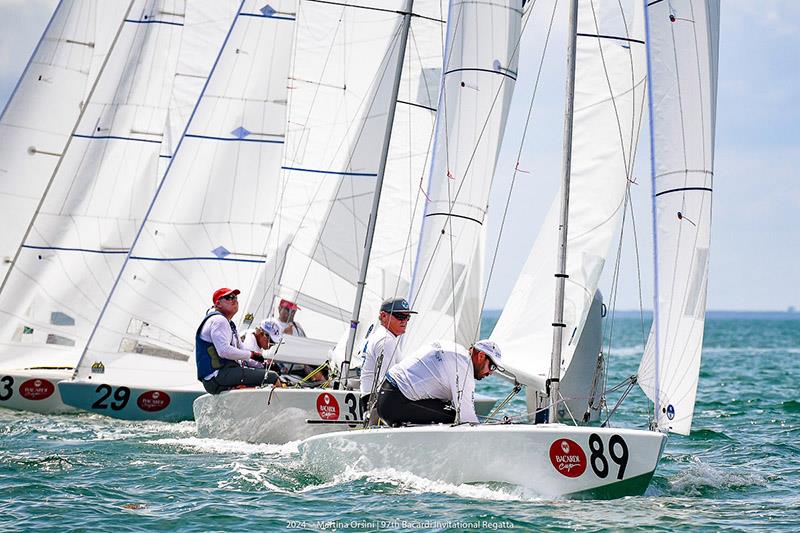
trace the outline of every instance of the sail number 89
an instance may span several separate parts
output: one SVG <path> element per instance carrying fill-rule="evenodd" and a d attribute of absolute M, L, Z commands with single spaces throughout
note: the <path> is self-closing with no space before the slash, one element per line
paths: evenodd
<path fill-rule="evenodd" d="M 592 469 L 599 478 L 606 478 L 609 474 L 609 462 L 606 458 L 603 441 L 598 434 L 591 434 L 589 438 L 589 446 L 591 453 L 589 460 Z M 622 437 L 618 435 L 613 435 L 609 438 L 608 445 L 608 455 L 612 461 L 618 466 L 617 479 L 623 479 L 626 467 L 628 463 L 629 453 L 627 445 Z"/>

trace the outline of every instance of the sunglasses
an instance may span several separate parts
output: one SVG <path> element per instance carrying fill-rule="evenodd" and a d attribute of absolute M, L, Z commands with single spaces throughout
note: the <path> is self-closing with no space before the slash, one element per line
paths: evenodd
<path fill-rule="evenodd" d="M 394 313 L 390 313 L 392 317 L 400 321 L 409 321 L 411 317 L 411 315 L 410 314 L 400 313 L 396 313 L 392 312 Z"/>
<path fill-rule="evenodd" d="M 489 367 L 488 367 L 490 372 L 493 372 L 498 369 L 497 365 L 489 360 Z"/>
<path fill-rule="evenodd" d="M 238 296 L 234 294 L 230 294 L 220 298 L 220 300 L 236 301 L 238 300 Z"/>

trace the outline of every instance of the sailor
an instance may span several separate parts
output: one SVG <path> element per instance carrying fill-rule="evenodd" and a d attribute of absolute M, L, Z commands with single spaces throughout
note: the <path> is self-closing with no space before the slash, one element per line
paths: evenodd
<path fill-rule="evenodd" d="M 379 324 L 373 327 L 366 337 L 364 344 L 356 357 L 362 359 L 360 378 L 360 390 L 362 394 L 362 411 L 366 411 L 369 404 L 370 396 L 376 383 L 380 384 L 383 380 L 387 370 L 402 359 L 400 347 L 400 340 L 406 329 L 412 314 L 417 314 L 411 310 L 408 301 L 402 298 L 391 298 L 384 301 L 381 306 L 378 319 Z"/>
<path fill-rule="evenodd" d="M 277 321 L 271 317 L 263 320 L 256 328 L 246 331 L 242 336 L 242 347 L 247 350 L 256 351 L 268 350 L 273 346 L 283 343 L 283 335 L 280 327 Z M 274 362 L 270 365 L 270 369 L 280 373 L 280 368 L 278 364 Z"/>
<path fill-rule="evenodd" d="M 263 368 L 263 358 L 260 350 L 248 350 L 243 347 L 237 333 L 235 325 L 231 319 L 238 311 L 238 289 L 220 288 L 212 296 L 213 307 L 203 320 L 196 331 L 195 350 L 198 380 L 202 382 L 206 391 L 213 395 L 242 385 L 250 387 L 260 386 L 265 383 L 274 384 L 278 378 L 277 374 Z"/>
<path fill-rule="evenodd" d="M 420 424 L 439 423 L 454 423 L 459 412 L 458 422 L 479 423 L 474 407 L 475 380 L 480 380 L 500 368 L 501 352 L 497 344 L 489 340 L 480 340 L 467 350 L 455 342 L 435 342 L 403 360 L 388 371 L 381 386 L 377 402 L 377 411 L 380 417 L 394 427 L 404 423 Z"/>
<path fill-rule="evenodd" d="M 301 337 L 307 337 L 302 327 L 294 319 L 296 312 L 301 309 L 296 303 L 282 298 L 279 303 L 277 321 L 281 328 L 281 332 L 285 335 L 289 335 Z"/>

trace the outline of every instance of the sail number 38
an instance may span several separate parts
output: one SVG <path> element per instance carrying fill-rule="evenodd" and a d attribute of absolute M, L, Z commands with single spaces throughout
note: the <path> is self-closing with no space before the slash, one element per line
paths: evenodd
<path fill-rule="evenodd" d="M 606 478 L 609 474 L 609 462 L 606 456 L 603 441 L 599 435 L 592 433 L 589 438 L 589 446 L 591 453 L 589 460 L 592 469 L 599 478 Z M 617 473 L 617 479 L 623 479 L 629 456 L 628 446 L 620 435 L 613 435 L 609 438 L 608 445 L 608 457 L 619 467 Z"/>

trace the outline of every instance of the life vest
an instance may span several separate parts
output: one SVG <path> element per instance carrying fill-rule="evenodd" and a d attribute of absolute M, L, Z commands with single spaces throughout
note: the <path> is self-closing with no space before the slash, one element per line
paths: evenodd
<path fill-rule="evenodd" d="M 213 342 L 201 339 L 201 332 L 204 325 L 208 319 L 216 315 L 225 316 L 216 311 L 207 315 L 200 324 L 196 332 L 195 341 L 195 351 L 198 380 L 203 381 L 205 377 L 217 370 L 227 366 L 239 366 L 236 362 L 227 359 L 221 358 L 218 354 Z M 229 321 L 234 338 L 237 335 L 235 325 Z"/>

